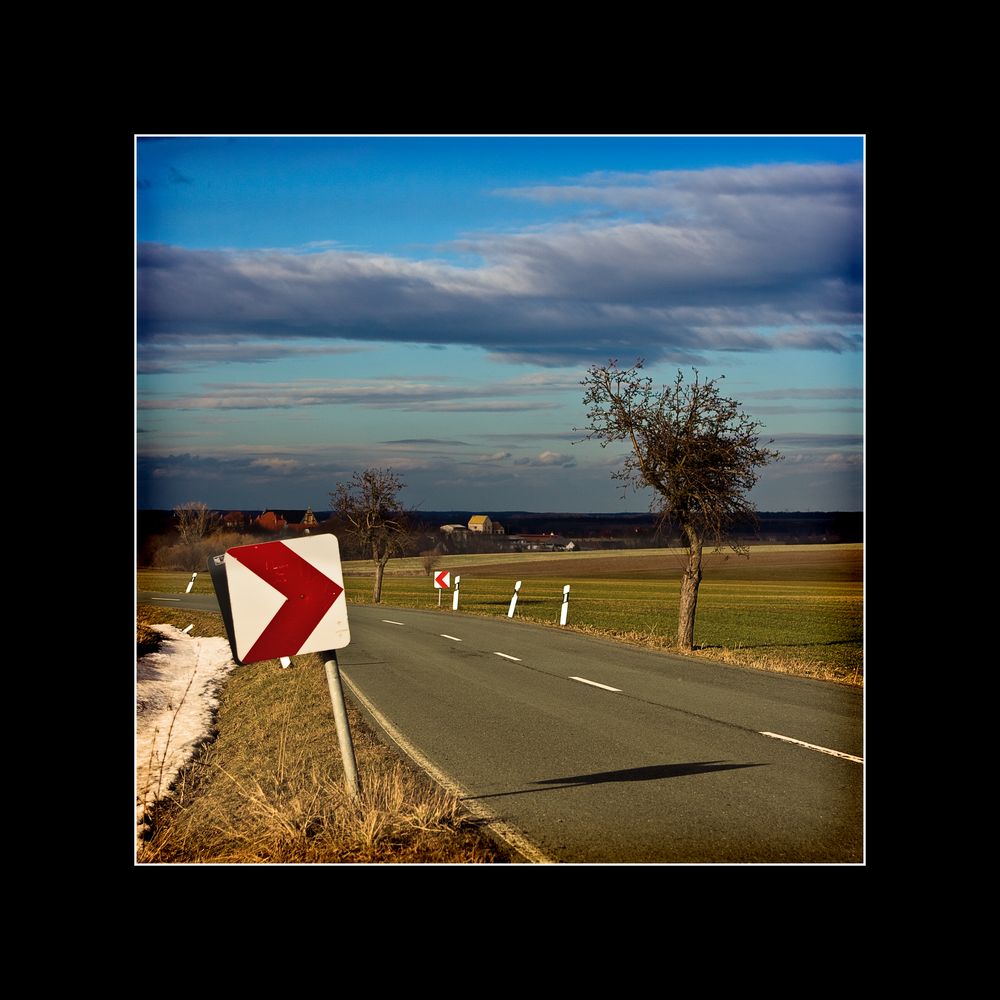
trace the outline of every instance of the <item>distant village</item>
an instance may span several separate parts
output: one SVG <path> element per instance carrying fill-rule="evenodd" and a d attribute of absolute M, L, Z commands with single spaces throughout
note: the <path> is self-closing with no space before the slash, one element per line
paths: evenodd
<path fill-rule="evenodd" d="M 577 513 L 505 511 L 502 522 L 487 513 L 460 511 L 417 511 L 411 512 L 406 550 L 408 555 L 504 552 L 566 552 L 655 547 L 683 544 L 676 534 L 659 525 L 655 513 Z M 312 509 L 279 511 L 265 508 L 258 513 L 244 511 L 212 512 L 203 544 L 194 547 L 179 537 L 173 510 L 138 510 L 136 528 L 137 558 L 140 565 L 196 569 L 202 568 L 208 555 L 217 552 L 221 540 L 224 547 L 252 542 L 331 532 L 339 536 L 343 558 L 364 558 L 332 513 L 323 511 L 318 517 Z M 761 512 L 757 525 L 738 526 L 737 535 L 748 543 L 787 544 L 851 542 L 863 540 L 863 516 L 856 512 Z"/>
<path fill-rule="evenodd" d="M 440 526 L 439 531 L 454 538 L 460 538 L 465 534 L 499 536 L 505 536 L 509 549 L 517 551 L 537 551 L 542 550 L 561 551 L 573 551 L 579 548 L 578 543 L 568 540 L 553 532 L 537 534 L 524 533 L 507 535 L 504 526 L 498 521 L 492 520 L 488 515 L 478 514 L 471 517 L 467 524 L 445 524 Z"/>
<path fill-rule="evenodd" d="M 501 543 L 492 547 L 515 551 L 576 551 L 581 547 L 578 541 L 570 540 L 554 532 L 507 534 L 503 525 L 486 514 L 477 514 L 470 517 L 467 523 L 450 523 L 441 525 L 437 530 L 444 541 L 452 542 L 449 548 L 467 548 L 469 543 L 489 537 Z M 311 508 L 307 508 L 300 522 L 289 521 L 279 513 L 268 510 L 255 517 L 240 511 L 230 511 L 220 517 L 224 529 L 240 533 L 255 531 L 278 535 L 305 535 L 335 531 L 334 517 L 320 523 Z M 426 524 L 422 530 L 426 534 Z"/>

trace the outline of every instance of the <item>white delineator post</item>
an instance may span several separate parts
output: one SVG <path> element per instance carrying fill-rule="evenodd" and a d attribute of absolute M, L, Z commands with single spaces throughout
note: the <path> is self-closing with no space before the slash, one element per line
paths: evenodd
<path fill-rule="evenodd" d="M 519 591 L 523 582 L 519 580 L 514 584 L 514 592 L 510 604 L 508 614 L 508 618 L 512 618 L 515 612 L 516 605 Z"/>
<path fill-rule="evenodd" d="M 198 574 L 197 572 L 194 572 L 190 581 L 185 590 L 185 594 L 189 594 L 193 587 Z"/>
<path fill-rule="evenodd" d="M 568 608 L 569 602 L 570 585 L 565 585 L 563 589 L 563 601 L 560 614 L 560 625 L 564 627 L 567 623 Z"/>
<path fill-rule="evenodd" d="M 459 593 L 461 576 L 457 575 L 455 578 L 455 583 L 453 597 L 452 608 L 453 612 L 458 610 L 459 602 Z"/>

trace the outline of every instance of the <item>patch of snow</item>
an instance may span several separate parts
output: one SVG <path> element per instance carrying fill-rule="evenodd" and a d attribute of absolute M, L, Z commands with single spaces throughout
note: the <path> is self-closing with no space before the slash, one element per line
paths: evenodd
<path fill-rule="evenodd" d="M 149 807 L 167 791 L 180 770 L 190 759 L 198 743 L 210 735 L 213 711 L 217 708 L 220 683 L 235 665 L 227 639 L 217 637 L 193 637 L 173 626 L 164 624 L 152 626 L 163 638 L 160 650 L 137 660 L 136 689 L 136 805 L 137 837 L 142 835 Z"/>

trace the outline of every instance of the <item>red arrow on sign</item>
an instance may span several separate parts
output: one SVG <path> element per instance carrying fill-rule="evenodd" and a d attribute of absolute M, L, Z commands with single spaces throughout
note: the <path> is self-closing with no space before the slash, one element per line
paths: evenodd
<path fill-rule="evenodd" d="M 238 547 L 228 550 L 227 557 L 234 559 L 259 577 L 285 597 L 285 601 L 249 650 L 241 657 L 244 664 L 298 653 L 344 589 L 282 542 Z"/>
<path fill-rule="evenodd" d="M 441 571 L 434 578 L 435 587 L 439 589 L 446 589 L 450 587 L 450 571 Z"/>

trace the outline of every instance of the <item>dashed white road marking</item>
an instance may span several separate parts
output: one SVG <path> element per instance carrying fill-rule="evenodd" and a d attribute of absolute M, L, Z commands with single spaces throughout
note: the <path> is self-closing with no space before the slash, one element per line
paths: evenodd
<path fill-rule="evenodd" d="M 404 627 L 405 623 L 389 620 L 383 619 L 382 621 L 385 623 L 391 624 Z"/>
<path fill-rule="evenodd" d="M 832 749 L 812 744 L 779 734 L 770 732 L 761 732 L 760 735 L 780 740 L 794 744 L 819 752 L 860 763 L 864 762 L 863 758 Z"/>
<path fill-rule="evenodd" d="M 512 661 L 521 662 L 520 658 L 509 655 L 501 652 L 495 651 L 495 655 L 505 658 Z"/>
<path fill-rule="evenodd" d="M 609 691 L 620 693 L 622 689 L 620 689 L 580 677 L 572 676 L 569 679 Z"/>
<path fill-rule="evenodd" d="M 440 636 L 453 641 L 462 642 L 463 640 L 457 637 L 442 633 Z"/>

